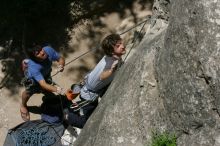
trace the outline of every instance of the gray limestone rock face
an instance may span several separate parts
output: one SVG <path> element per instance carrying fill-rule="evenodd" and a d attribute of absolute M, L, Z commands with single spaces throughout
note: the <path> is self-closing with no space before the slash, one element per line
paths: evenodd
<path fill-rule="evenodd" d="M 220 146 L 220 120 L 219 116 L 220 110 L 220 21 L 220 1 L 214 0 L 210 1 L 202 0 L 196 0 L 192 1 L 188 0 L 156 0 L 154 4 L 154 15 L 151 22 L 151 28 L 148 30 L 140 44 L 136 47 L 134 52 L 120 69 L 111 85 L 95 111 L 89 119 L 74 145 L 87 146 L 145 146 L 151 142 L 152 131 L 168 131 L 176 134 L 177 138 L 178 146 Z"/>
<path fill-rule="evenodd" d="M 113 83 L 112 83 L 104 97 L 100 101 L 99 105 L 88 121 L 74 145 L 89 146 L 144 146 L 150 139 L 153 130 L 163 131 L 165 129 L 172 129 L 172 125 L 169 121 L 169 119 L 163 105 L 163 100 L 159 97 L 157 85 L 155 77 L 155 73 L 154 63 L 157 50 L 157 43 L 161 44 L 165 33 L 165 29 L 167 25 L 161 22 L 157 22 L 160 26 L 164 25 L 163 28 L 157 29 L 151 32 L 137 48 L 129 60 L 118 71 Z"/>
<path fill-rule="evenodd" d="M 219 24 L 220 16 L 220 1 L 215 0 L 213 1 L 197 1 L 176 0 L 171 2 L 171 6 L 169 24 L 164 42 L 164 48 L 160 49 L 156 62 L 156 69 L 158 80 L 159 94 L 163 99 L 164 106 L 168 113 L 170 113 L 169 117 L 171 122 L 177 131 L 184 133 L 178 139 L 179 145 L 188 146 L 210 146 L 217 142 L 215 137 L 219 137 L 218 131 L 220 120 L 219 122 L 220 88 L 220 63 L 219 65 L 220 57 L 220 28 Z"/>

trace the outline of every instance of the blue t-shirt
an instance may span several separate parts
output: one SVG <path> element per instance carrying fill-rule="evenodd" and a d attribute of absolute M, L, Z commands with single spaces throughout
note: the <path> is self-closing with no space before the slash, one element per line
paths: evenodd
<path fill-rule="evenodd" d="M 46 78 L 44 77 L 49 77 L 51 72 L 52 68 L 51 68 L 53 60 L 54 61 L 58 61 L 60 57 L 60 56 L 54 49 L 49 46 L 45 46 L 47 47 L 43 47 L 43 49 L 47 55 L 47 58 L 41 62 L 36 62 L 30 59 L 28 60 L 27 65 L 28 66 L 27 69 L 27 77 L 30 79 L 34 80 L 36 82 L 40 82 L 38 81 L 43 80 Z"/>

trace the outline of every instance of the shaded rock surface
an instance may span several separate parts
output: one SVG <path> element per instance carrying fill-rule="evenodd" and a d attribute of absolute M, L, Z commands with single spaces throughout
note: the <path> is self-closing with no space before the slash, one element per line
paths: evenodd
<path fill-rule="evenodd" d="M 220 27 L 218 22 L 220 17 L 220 1 L 173 1 L 171 4 L 171 10 L 169 24 L 164 42 L 166 42 L 164 46 L 160 51 L 157 58 L 156 67 L 158 78 L 159 91 L 162 98 L 164 98 L 164 106 L 169 113 L 170 120 L 177 131 L 183 133 L 178 140 L 179 144 L 186 146 L 191 145 L 210 146 L 215 144 L 216 136 L 218 137 L 219 125 L 219 75 L 220 77 L 219 71 L 220 67 L 219 62 L 220 57 L 219 54 L 220 41 L 219 34 Z"/>
<path fill-rule="evenodd" d="M 97 108 L 88 121 L 74 145 L 87 146 L 143 146 L 149 144 L 152 136 L 152 131 L 168 131 L 176 134 L 178 145 L 183 146 L 203 146 L 220 145 L 220 121 L 219 117 L 220 103 L 220 63 L 219 65 L 220 57 L 219 53 L 220 43 L 220 1 L 215 0 L 211 1 L 199 1 L 177 0 L 173 1 L 167 0 L 156 0 L 153 9 L 154 12 L 151 21 L 151 28 L 148 30 L 140 44 L 135 48 L 135 52 L 129 58 L 118 72 L 113 82 Z"/>

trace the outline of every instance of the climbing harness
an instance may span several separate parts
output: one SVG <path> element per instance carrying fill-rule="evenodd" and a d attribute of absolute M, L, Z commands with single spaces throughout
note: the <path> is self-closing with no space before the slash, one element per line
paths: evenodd
<path fill-rule="evenodd" d="M 52 145 L 54 142 L 54 138 L 50 136 L 45 136 L 40 133 L 45 133 L 49 130 L 47 129 L 42 129 L 42 131 L 33 127 L 32 129 L 27 129 L 29 130 L 23 131 L 21 129 L 21 132 L 19 136 L 19 140 L 17 140 L 18 145 L 22 145 L 26 146 L 25 143 L 27 140 L 31 145 L 35 145 L 40 142 L 41 142 L 42 145 Z M 70 107 L 71 108 L 75 111 L 73 112 L 79 112 L 80 115 L 83 115 L 82 107 L 83 107 L 97 100 L 99 96 L 93 96 L 95 97 L 91 99 L 93 100 L 84 100 L 76 104 L 77 103 L 73 103 Z M 78 84 L 73 84 L 75 85 L 71 87 L 71 91 L 68 91 L 66 94 L 67 99 L 72 100 L 77 96 L 78 96 L 80 91 L 82 87 L 82 85 Z M 126 60 L 129 54 L 133 48 L 136 41 L 143 29 L 149 18 L 144 21 L 125 31 L 121 33 L 120 34 L 120 35 L 124 34 L 142 24 L 144 24 L 143 25 L 139 33 L 139 35 L 135 36 L 133 40 L 133 44 L 125 58 L 124 61 Z M 66 66 L 84 56 L 93 51 L 97 50 L 99 48 L 99 44 L 97 47 L 86 52 L 71 60 L 67 63 L 64 65 Z M 61 109 L 63 113 L 64 114 L 65 114 L 65 110 L 63 107 L 63 103 L 61 95 L 58 95 L 60 100 Z M 32 82 L 28 83 L 30 82 L 27 80 L 25 80 L 23 84 L 24 85 L 30 85 L 34 83 Z M 61 140 L 62 138 L 61 137 L 55 129 L 53 128 L 55 132 L 59 137 Z M 57 72 L 50 77 L 52 77 L 56 76 L 59 72 Z M 24 60 L 24 68 L 25 70 L 25 65 L 27 60 Z M 68 142 L 69 144 L 73 144 L 74 143 Z M 23 70 L 23 65 L 22 68 Z M 64 120 L 63 118 L 62 121 Z"/>
<path fill-rule="evenodd" d="M 97 96 L 95 96 L 90 100 L 81 100 L 81 101 L 77 103 L 78 102 L 74 102 L 70 107 L 70 109 L 71 109 L 75 112 L 79 112 L 80 115 L 84 115 L 83 114 L 82 108 L 85 107 L 85 106 L 90 104 L 97 100 L 98 100 L 99 96 L 98 94 Z M 71 91 L 68 91 L 66 94 L 67 98 L 71 100 L 72 99 L 73 99 L 77 96 L 78 96 L 80 91 L 83 86 L 84 85 L 73 84 L 71 88 Z M 129 29 L 124 32 L 120 33 L 120 35 L 121 35 L 129 31 L 142 24 L 143 24 L 137 36 L 135 36 L 132 42 L 133 42 L 133 44 L 129 51 L 128 52 L 124 60 L 123 59 L 124 63 L 131 51 L 134 47 L 135 42 L 141 33 L 145 25 L 149 19 L 146 20 Z M 67 63 L 65 66 L 73 62 L 87 54 L 92 51 L 96 50 L 99 46 L 95 47 L 97 48 L 88 51 L 75 58 Z M 78 87 L 78 91 L 74 91 L 74 86 Z M 59 73 L 57 73 L 52 76 L 52 77 L 58 74 Z M 90 90 L 88 93 L 90 94 Z M 75 93 L 77 94 L 74 94 Z M 61 102 L 62 104 L 62 101 Z"/>

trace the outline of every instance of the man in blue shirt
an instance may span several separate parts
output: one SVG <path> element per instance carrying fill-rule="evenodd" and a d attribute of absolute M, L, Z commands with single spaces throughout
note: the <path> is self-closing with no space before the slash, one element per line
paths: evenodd
<path fill-rule="evenodd" d="M 26 121 L 30 120 L 30 117 L 29 112 L 27 108 L 27 103 L 29 99 L 33 94 L 38 93 L 56 92 L 57 94 L 61 94 L 63 92 L 61 87 L 57 87 L 52 85 L 51 75 L 50 75 L 52 70 L 51 65 L 52 67 L 52 62 L 55 61 L 58 63 L 58 71 L 62 71 L 64 70 L 65 62 L 64 58 L 59 55 L 54 49 L 49 46 L 43 47 L 37 45 L 27 50 L 27 53 L 29 57 L 29 59 L 25 59 L 22 64 L 26 66 L 24 70 L 26 79 L 30 83 L 25 85 L 25 89 L 22 93 L 22 101 L 20 109 L 22 120 Z"/>

